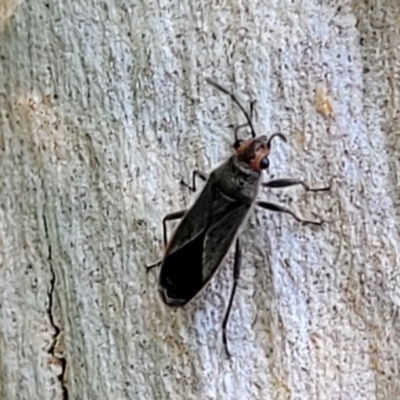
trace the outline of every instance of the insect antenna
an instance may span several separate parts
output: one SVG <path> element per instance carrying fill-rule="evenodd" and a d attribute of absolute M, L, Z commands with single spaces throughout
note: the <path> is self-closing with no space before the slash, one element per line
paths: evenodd
<path fill-rule="evenodd" d="M 238 131 L 249 126 L 248 122 L 244 123 L 236 126 L 234 125 L 228 125 L 229 128 L 234 128 L 235 143 L 234 147 L 237 148 L 240 146 L 235 144 L 240 144 L 242 141 L 238 139 Z M 252 121 L 253 118 L 254 105 L 256 102 L 256 100 L 254 100 L 250 102 L 250 112 L 249 116 Z"/>
<path fill-rule="evenodd" d="M 230 96 L 234 103 L 236 103 L 246 117 L 247 123 L 251 130 L 252 139 L 256 137 L 256 134 L 253 126 L 251 121 L 251 117 L 249 114 L 238 100 L 236 96 L 223 87 L 217 83 L 208 78 L 206 78 L 206 82 L 210 84 L 224 93 Z M 236 136 L 237 136 L 237 130 L 235 130 L 235 137 L 236 143 L 238 140 Z"/>
<path fill-rule="evenodd" d="M 283 134 L 279 133 L 276 133 L 272 135 L 271 136 L 268 140 L 267 145 L 268 149 L 272 148 L 271 147 L 271 143 L 273 138 L 275 137 L 279 137 L 285 142 L 287 142 L 287 140 L 285 136 Z"/>

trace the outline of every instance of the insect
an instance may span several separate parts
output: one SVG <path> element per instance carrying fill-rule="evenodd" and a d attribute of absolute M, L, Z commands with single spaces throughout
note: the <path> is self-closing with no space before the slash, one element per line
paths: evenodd
<path fill-rule="evenodd" d="M 256 136 L 252 121 L 254 101 L 250 102 L 250 112 L 246 111 L 236 96 L 214 81 L 207 78 L 207 82 L 229 96 L 240 109 L 246 118 L 246 123 L 237 126 L 234 130 L 235 140 L 234 145 L 235 153 L 212 171 L 209 175 L 197 170 L 192 173 L 192 185 L 183 184 L 195 192 L 197 178 L 206 182 L 198 197 L 190 208 L 169 214 L 163 218 L 163 234 L 165 249 L 164 258 L 159 262 L 146 268 L 150 269 L 161 265 L 159 277 L 159 292 L 164 303 L 169 306 L 176 307 L 184 306 L 207 284 L 223 261 L 231 246 L 235 243 L 235 251 L 233 269 L 233 285 L 222 325 L 223 344 L 228 358 L 230 355 L 227 344 L 226 329 L 240 273 L 242 253 L 239 234 L 254 206 L 291 215 L 299 222 L 321 225 L 322 221 L 302 219 L 290 209 L 280 205 L 256 199 L 260 187 L 271 188 L 280 188 L 298 185 L 302 185 L 306 191 L 314 192 L 330 190 L 330 186 L 319 188 L 311 188 L 301 179 L 277 179 L 262 183 L 262 172 L 269 167 L 269 156 L 273 139 L 279 138 L 286 142 L 285 136 L 279 132 L 269 136 Z M 182 218 L 170 240 L 167 237 L 167 222 Z M 244 140 L 238 139 L 238 131 L 244 128 L 250 128 L 251 138 Z"/>

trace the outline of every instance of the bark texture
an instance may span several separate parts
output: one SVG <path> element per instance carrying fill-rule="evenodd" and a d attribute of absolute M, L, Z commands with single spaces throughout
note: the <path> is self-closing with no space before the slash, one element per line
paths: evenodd
<path fill-rule="evenodd" d="M 0 8 L 0 399 L 27 399 L 183 399 L 364 399 L 395 400 L 400 398 L 400 320 L 399 173 L 400 8 L 398 0 L 350 1 L 345 0 L 143 1 L 3 1 Z M 256 98 L 256 129 L 259 134 L 285 133 L 289 143 L 274 142 L 268 177 L 300 177 L 315 186 L 332 183 L 331 193 L 312 194 L 296 188 L 260 193 L 260 197 L 288 204 L 306 217 L 322 217 L 326 222 L 322 227 L 302 226 L 286 215 L 255 211 L 243 233 L 243 267 L 228 329 L 231 360 L 225 358 L 220 329 L 232 282 L 232 255 L 203 292 L 183 309 L 172 310 L 163 305 L 157 293 L 157 272 L 146 273 L 144 267 L 162 256 L 162 215 L 189 206 L 192 196 L 178 181 L 190 179 L 191 169 L 209 171 L 232 152 L 233 132 L 227 125 L 245 122 L 230 99 L 204 82 L 209 76 L 236 93 L 244 103 Z"/>

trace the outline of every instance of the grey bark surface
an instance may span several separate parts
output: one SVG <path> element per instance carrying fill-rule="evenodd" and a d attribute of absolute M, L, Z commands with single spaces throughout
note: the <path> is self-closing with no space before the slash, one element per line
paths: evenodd
<path fill-rule="evenodd" d="M 211 2 L 127 1 L 24 2 L 7 0 L 0 7 L 0 399 L 348 399 L 400 399 L 399 170 L 399 82 L 400 8 L 397 0 L 349 2 L 344 0 Z M 255 124 L 258 134 L 285 133 L 289 143 L 274 142 L 268 177 L 302 177 L 312 186 L 332 183 L 331 193 L 305 193 L 302 188 L 262 191 L 259 197 L 289 205 L 306 217 L 322 217 L 326 222 L 322 227 L 301 226 L 289 216 L 255 210 L 242 234 L 243 254 L 242 271 L 227 332 L 232 358 L 226 360 L 221 338 L 221 326 L 232 283 L 232 254 L 200 295 L 182 309 L 169 309 L 159 300 L 156 270 L 146 274 L 145 266 L 162 257 L 162 216 L 189 206 L 194 198 L 178 181 L 189 180 L 192 169 L 209 171 L 232 153 L 233 131 L 227 126 L 245 121 L 228 97 L 204 83 L 209 76 L 236 93 L 243 102 L 257 99 Z"/>

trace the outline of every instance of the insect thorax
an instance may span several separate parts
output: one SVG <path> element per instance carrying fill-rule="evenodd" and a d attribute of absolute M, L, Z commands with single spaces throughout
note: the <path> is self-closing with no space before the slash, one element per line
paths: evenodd
<path fill-rule="evenodd" d="M 251 204 L 254 200 L 257 194 L 259 184 L 261 176 L 260 172 L 251 169 L 239 162 L 236 155 L 233 155 L 225 162 L 214 170 L 211 174 L 211 178 L 219 188 L 223 194 L 233 199 L 238 200 L 246 204 Z"/>

